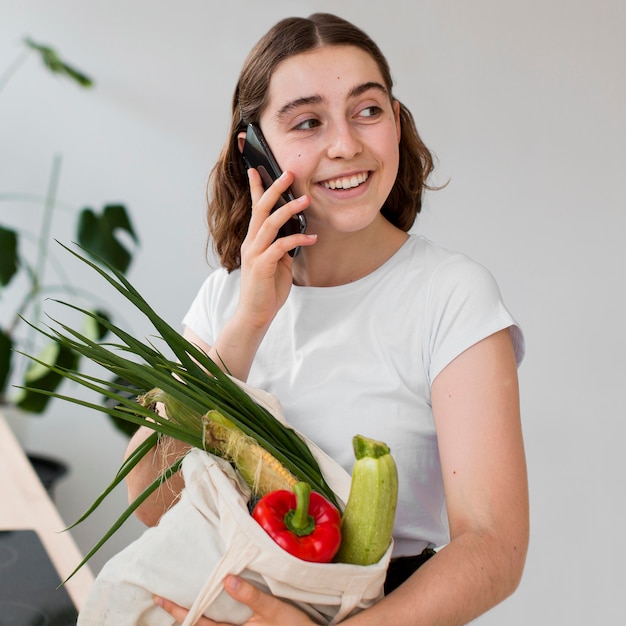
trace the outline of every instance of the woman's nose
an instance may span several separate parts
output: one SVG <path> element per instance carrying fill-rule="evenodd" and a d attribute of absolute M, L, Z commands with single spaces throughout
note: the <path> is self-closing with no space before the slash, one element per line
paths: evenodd
<path fill-rule="evenodd" d="M 334 159 L 338 158 L 349 159 L 356 157 L 362 150 L 362 144 L 355 129 L 348 123 L 335 124 L 330 131 L 327 151 L 328 157 Z"/>

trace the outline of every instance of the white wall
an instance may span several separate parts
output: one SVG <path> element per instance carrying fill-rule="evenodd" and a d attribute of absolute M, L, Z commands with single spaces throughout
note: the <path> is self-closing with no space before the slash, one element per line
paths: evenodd
<path fill-rule="evenodd" d="M 222 144 L 233 83 L 247 49 L 271 24 L 287 15 L 330 9 L 358 23 L 376 39 L 389 57 L 397 84 L 397 94 L 413 111 L 424 139 L 439 157 L 438 182 L 451 181 L 445 190 L 431 194 L 416 229 L 444 245 L 463 250 L 487 265 L 498 278 L 506 301 L 526 332 L 527 357 L 520 370 L 532 506 L 532 540 L 524 579 L 517 594 L 477 622 L 483 625 L 617 624 L 626 621 L 623 600 L 625 459 L 623 452 L 625 405 L 623 393 L 625 254 L 622 239 L 626 230 L 623 194 L 626 94 L 626 4 L 617 0 L 434 1 L 369 3 L 359 2 L 150 1 L 0 0 L 0 69 L 18 54 L 20 38 L 26 34 L 51 44 L 98 80 L 94 92 L 84 92 L 48 76 L 33 57 L 0 95 L 0 191 L 44 192 L 53 153 L 64 154 L 60 199 L 77 207 L 120 200 L 130 207 L 143 243 L 130 274 L 132 281 L 166 319 L 176 325 L 208 269 L 204 259 L 204 187 L 206 174 Z M 103 418 L 58 403 L 51 414 L 31 424 L 27 445 L 69 458 L 73 473 L 58 487 L 57 502 L 66 520 L 73 521 L 112 476 L 126 443 Z M 83 551 L 90 547 L 125 501 L 122 492 L 109 511 L 74 531 Z M 94 569 L 141 530 L 135 522 L 92 562 Z M 30 224 L 32 206 L 1 203 L 0 215 Z M 139 334 L 149 332 L 131 310 L 123 313 L 130 328 Z M 69 217 L 58 217 L 56 237 L 70 241 Z"/>

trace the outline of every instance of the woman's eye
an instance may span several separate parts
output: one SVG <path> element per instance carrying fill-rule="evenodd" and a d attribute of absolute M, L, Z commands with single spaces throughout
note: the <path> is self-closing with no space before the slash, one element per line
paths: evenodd
<path fill-rule="evenodd" d="M 320 125 L 320 121 L 314 118 L 311 118 L 298 123 L 295 127 L 296 130 L 310 130 Z"/>
<path fill-rule="evenodd" d="M 382 111 L 381 107 L 376 105 L 372 105 L 365 108 L 360 111 L 359 114 L 362 117 L 374 117 L 380 114 Z"/>

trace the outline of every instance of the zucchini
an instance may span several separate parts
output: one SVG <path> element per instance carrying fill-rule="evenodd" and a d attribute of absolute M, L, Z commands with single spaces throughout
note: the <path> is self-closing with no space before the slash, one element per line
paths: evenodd
<path fill-rule="evenodd" d="M 396 464 L 386 444 L 357 434 L 353 439 L 353 447 L 356 460 L 353 468 L 350 492 L 341 523 L 342 543 L 334 561 L 362 565 L 370 565 L 378 562 L 387 550 L 391 542 L 398 495 L 398 480 Z"/>

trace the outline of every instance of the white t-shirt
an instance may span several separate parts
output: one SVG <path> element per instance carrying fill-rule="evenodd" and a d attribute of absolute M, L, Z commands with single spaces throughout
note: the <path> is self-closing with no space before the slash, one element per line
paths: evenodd
<path fill-rule="evenodd" d="M 424 547 L 444 545 L 449 539 L 441 471 L 430 394 L 431 383 L 446 365 L 467 348 L 501 329 L 510 328 L 519 364 L 524 352 L 522 332 L 504 305 L 494 277 L 481 265 L 461 254 L 445 250 L 422 237 L 411 236 L 394 256 L 372 274 L 346 285 L 324 288 L 293 286 L 287 300 L 273 322 L 258 351 L 247 382 L 272 393 L 280 400 L 289 423 L 315 442 L 350 472 L 353 464 L 352 437 L 357 433 L 388 443 L 399 469 L 399 496 L 394 535 L 394 556 L 419 554 Z M 209 275 L 182 322 L 211 346 L 232 314 L 238 302 L 240 272 L 220 269 Z"/>

